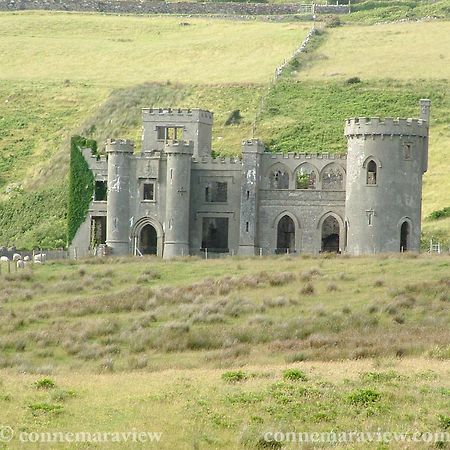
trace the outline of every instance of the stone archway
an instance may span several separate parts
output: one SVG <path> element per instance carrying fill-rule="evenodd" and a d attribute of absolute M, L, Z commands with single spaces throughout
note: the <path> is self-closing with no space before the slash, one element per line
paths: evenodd
<path fill-rule="evenodd" d="M 409 250 L 410 248 L 410 224 L 409 222 L 405 220 L 402 224 L 400 230 L 400 252 L 405 252 Z"/>
<path fill-rule="evenodd" d="M 277 244 L 276 253 L 291 253 L 295 251 L 295 225 L 293 220 L 289 215 L 285 215 L 278 220 L 277 231 Z"/>
<path fill-rule="evenodd" d="M 145 224 L 142 228 L 140 232 L 139 239 L 139 250 L 142 255 L 157 255 L 158 240 L 157 236 L 157 232 L 155 228 L 150 224 Z"/>
<path fill-rule="evenodd" d="M 330 215 L 323 221 L 321 229 L 322 236 L 322 240 L 321 251 L 326 252 L 338 253 L 340 250 L 340 226 L 338 220 L 334 216 Z"/>
<path fill-rule="evenodd" d="M 163 230 L 158 221 L 148 217 L 144 217 L 136 222 L 132 233 L 133 253 L 135 255 L 157 255 L 161 257 L 163 256 Z"/>

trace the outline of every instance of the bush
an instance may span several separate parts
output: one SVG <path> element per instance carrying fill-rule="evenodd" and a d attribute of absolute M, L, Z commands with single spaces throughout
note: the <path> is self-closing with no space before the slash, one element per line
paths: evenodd
<path fill-rule="evenodd" d="M 228 371 L 223 373 L 221 377 L 223 381 L 224 381 L 228 383 L 235 383 L 239 382 L 244 381 L 247 379 L 247 375 L 245 372 L 241 371 Z"/>
<path fill-rule="evenodd" d="M 44 378 L 40 380 L 39 380 L 34 383 L 35 388 L 40 389 L 48 389 L 55 388 L 56 386 L 55 382 L 52 380 L 48 378 Z"/>
<path fill-rule="evenodd" d="M 307 377 L 305 373 L 302 371 L 298 369 L 288 369 L 283 372 L 283 378 L 288 380 L 295 381 L 307 381 Z"/>
<path fill-rule="evenodd" d="M 361 83 L 361 79 L 358 77 L 352 77 L 346 80 L 346 84 L 356 84 Z"/>
<path fill-rule="evenodd" d="M 373 389 L 357 389 L 349 394 L 347 398 L 348 402 L 351 404 L 359 406 L 367 406 L 376 402 L 381 398 L 381 394 Z"/>

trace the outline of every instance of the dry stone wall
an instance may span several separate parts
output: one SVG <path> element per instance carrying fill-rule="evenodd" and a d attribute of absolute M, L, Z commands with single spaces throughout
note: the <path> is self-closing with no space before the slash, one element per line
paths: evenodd
<path fill-rule="evenodd" d="M 164 14 L 187 15 L 268 15 L 286 15 L 314 13 L 318 14 L 322 13 L 333 14 L 347 13 L 349 9 L 347 5 L 314 5 L 314 10 L 312 5 L 288 4 L 250 3 L 226 2 L 175 2 L 127 0 L 120 1 L 110 0 L 101 1 L 89 0 L 0 0 L 0 10 L 5 11 L 34 10 L 46 10 L 92 12 L 134 14 Z"/>

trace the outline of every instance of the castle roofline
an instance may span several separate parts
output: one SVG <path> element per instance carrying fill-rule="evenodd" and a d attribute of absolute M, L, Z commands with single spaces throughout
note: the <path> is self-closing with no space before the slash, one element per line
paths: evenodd
<path fill-rule="evenodd" d="M 373 135 L 419 136 L 424 137 L 428 136 L 428 123 L 425 119 L 407 118 L 398 118 L 360 117 L 346 119 L 344 136 Z"/>

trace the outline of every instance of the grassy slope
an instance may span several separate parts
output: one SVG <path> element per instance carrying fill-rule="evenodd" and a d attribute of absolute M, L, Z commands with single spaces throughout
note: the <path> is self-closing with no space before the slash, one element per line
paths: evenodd
<path fill-rule="evenodd" d="M 444 431 L 439 415 L 448 415 L 449 397 L 449 257 L 379 257 L 369 258 L 297 258 L 228 259 L 205 261 L 188 258 L 170 262 L 149 258 L 141 260 L 114 259 L 105 264 L 88 260 L 73 264 L 50 264 L 34 267 L 32 271 L 0 277 L 3 288 L 0 295 L 3 312 L 0 322 L 1 371 L 0 422 L 27 431 L 61 430 L 114 431 L 134 429 L 164 432 L 161 448 L 240 448 L 243 443 L 254 449 L 262 431 L 281 429 L 285 431 L 359 430 Z M 358 389 L 370 389 L 381 395 L 374 403 L 351 404 L 349 396 Z M 248 379 L 231 385 L 220 379 L 225 371 L 241 369 Z M 307 381 L 283 381 L 282 372 L 287 368 L 299 368 L 306 374 Z M 56 389 L 38 390 L 31 385 L 46 374 L 58 384 Z"/>
<path fill-rule="evenodd" d="M 33 246 L 60 246 L 64 244 L 66 232 L 64 224 L 68 154 L 68 136 L 77 132 L 90 132 L 100 140 L 120 132 L 123 137 L 139 138 L 141 106 L 197 106 L 213 109 L 216 113 L 215 140 L 218 150 L 238 154 L 240 140 L 249 136 L 251 124 L 263 83 L 271 78 L 275 66 L 288 56 L 305 35 L 307 27 L 301 24 L 280 24 L 199 19 L 189 18 L 190 26 L 180 26 L 180 17 L 124 17 L 53 13 L 28 13 L 0 13 L 0 51 L 8 62 L 0 72 L 0 242 L 29 248 Z M 241 125 L 226 128 L 222 125 L 232 110 L 240 108 L 245 119 Z M 157 83 L 170 84 L 166 88 Z"/>

